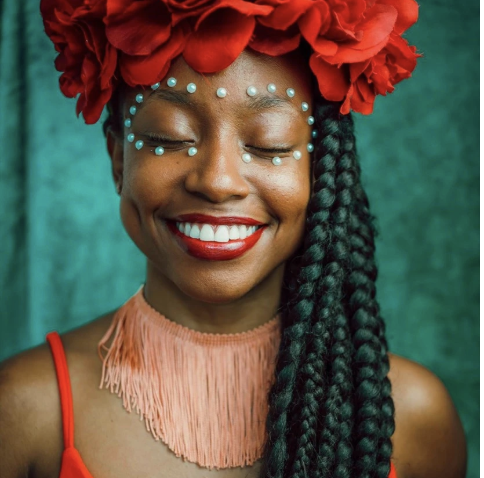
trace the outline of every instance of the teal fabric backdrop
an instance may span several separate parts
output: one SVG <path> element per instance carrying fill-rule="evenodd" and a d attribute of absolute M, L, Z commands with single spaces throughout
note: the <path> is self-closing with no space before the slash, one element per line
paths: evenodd
<path fill-rule="evenodd" d="M 356 116 L 358 144 L 364 180 L 381 233 L 376 246 L 379 266 L 378 295 L 388 327 L 390 350 L 425 365 L 441 378 L 449 390 L 463 420 L 469 445 L 468 478 L 478 478 L 479 410 L 478 374 L 479 340 L 478 304 L 479 188 L 478 125 L 479 1 L 421 1 L 419 22 L 406 37 L 424 53 L 411 80 L 401 83 L 390 97 L 378 97 L 372 117 Z M 74 115 L 75 101 L 64 98 L 58 89 L 53 47 L 43 32 L 37 0 L 4 0 L 1 5 L 0 90 L 0 207 L 0 360 L 42 342 L 48 330 L 66 331 L 122 304 L 138 287 L 144 276 L 144 261 L 123 230 L 118 217 L 118 201 L 110 175 L 110 169 L 100 124 L 88 127 Z"/>

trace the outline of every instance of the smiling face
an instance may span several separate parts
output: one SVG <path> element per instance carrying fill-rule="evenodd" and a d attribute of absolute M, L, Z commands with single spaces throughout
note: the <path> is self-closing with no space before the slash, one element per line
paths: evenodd
<path fill-rule="evenodd" d="M 267 286 L 280 289 L 285 263 L 301 244 L 310 192 L 310 155 L 307 149 L 312 129 L 308 122 L 311 111 L 311 77 L 306 62 L 294 54 L 275 58 L 244 52 L 230 67 L 218 74 L 203 76 L 195 72 L 180 58 L 174 62 L 165 79 L 157 89 L 131 89 L 126 95 L 123 109 L 124 119 L 129 119 L 120 140 L 110 134 L 109 145 L 115 180 L 121 188 L 121 217 L 127 232 L 149 261 L 148 280 L 174 284 L 181 293 L 193 299 L 210 303 L 230 302 L 239 299 L 255 288 Z M 176 86 L 168 86 L 166 79 L 176 78 Z M 197 85 L 194 93 L 186 90 L 190 83 Z M 136 113 L 130 114 L 131 106 L 136 106 Z"/>

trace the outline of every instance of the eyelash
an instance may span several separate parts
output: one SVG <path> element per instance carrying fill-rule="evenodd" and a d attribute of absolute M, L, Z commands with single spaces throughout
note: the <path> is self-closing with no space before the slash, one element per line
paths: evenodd
<path fill-rule="evenodd" d="M 164 146 L 179 146 L 192 143 L 192 141 L 182 141 L 172 140 L 157 134 L 153 133 L 146 133 L 148 140 L 159 145 Z M 271 155 L 282 154 L 286 154 L 292 151 L 290 148 L 263 148 L 252 145 L 246 145 L 246 148 L 259 151 L 264 154 Z"/>

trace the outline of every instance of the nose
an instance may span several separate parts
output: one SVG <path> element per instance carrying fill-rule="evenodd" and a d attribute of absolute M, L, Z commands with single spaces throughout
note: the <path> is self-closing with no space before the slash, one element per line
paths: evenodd
<path fill-rule="evenodd" d="M 205 141 L 198 149 L 197 154 L 191 158 L 193 165 L 185 179 L 185 189 L 191 193 L 200 196 L 213 203 L 221 203 L 229 200 L 246 198 L 250 191 L 248 182 L 245 177 L 240 173 L 244 164 L 241 159 L 238 161 L 241 156 L 238 147 L 225 147 L 220 140 L 211 142 Z M 223 141 L 226 145 L 231 141 Z"/>

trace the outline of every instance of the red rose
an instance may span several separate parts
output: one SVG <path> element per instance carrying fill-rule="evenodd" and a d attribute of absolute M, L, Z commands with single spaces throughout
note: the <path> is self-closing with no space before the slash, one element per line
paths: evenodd
<path fill-rule="evenodd" d="M 218 0 L 199 17 L 193 32 L 189 37 L 183 54 L 185 61 L 195 70 L 201 73 L 215 73 L 228 67 L 248 45 L 253 34 L 256 23 L 256 17 L 268 15 L 273 11 L 272 7 L 265 5 L 259 5 L 241 0 Z"/>
<path fill-rule="evenodd" d="M 57 70 L 63 72 L 59 80 L 61 90 L 66 97 L 75 97 L 80 94 L 76 108 L 77 114 L 82 113 L 86 123 L 91 124 L 96 122 L 99 118 L 105 105 L 111 97 L 113 89 L 113 77 L 117 62 L 117 52 L 106 39 L 104 26 L 102 20 L 105 13 L 105 1 L 99 0 L 79 0 L 75 1 L 61 0 L 41 0 L 40 6 L 46 32 L 53 42 L 58 53 L 55 63 Z"/>
<path fill-rule="evenodd" d="M 422 55 L 416 54 L 416 48 L 408 45 L 407 41 L 395 33 L 392 33 L 386 47 L 371 59 L 363 62 L 346 65 L 340 68 L 329 64 L 314 53 L 310 60 L 310 65 L 318 80 L 321 93 L 326 99 L 333 101 L 343 101 L 340 112 L 347 115 L 351 110 L 365 114 L 372 114 L 376 94 L 385 95 L 394 91 L 394 85 L 410 76 L 416 65 L 417 58 Z"/>
<path fill-rule="evenodd" d="M 172 22 L 173 26 L 177 25 L 181 21 L 187 18 L 200 15 L 214 0 L 163 0 L 166 4 L 168 9 L 172 14 Z"/>

